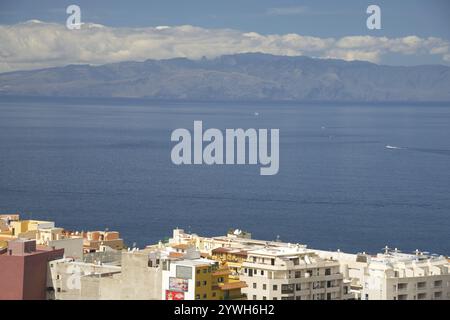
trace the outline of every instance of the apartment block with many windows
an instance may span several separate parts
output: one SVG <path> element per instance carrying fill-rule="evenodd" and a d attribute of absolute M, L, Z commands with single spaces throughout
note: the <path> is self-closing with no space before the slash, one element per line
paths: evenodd
<path fill-rule="evenodd" d="M 241 279 L 247 283 L 247 288 L 242 289 L 249 300 L 338 300 L 351 298 L 348 284 L 344 283 L 343 276 L 340 272 L 338 261 L 322 259 L 311 250 L 308 250 L 299 246 L 291 247 L 275 247 L 260 249 L 248 252 L 248 259 L 243 264 Z"/>

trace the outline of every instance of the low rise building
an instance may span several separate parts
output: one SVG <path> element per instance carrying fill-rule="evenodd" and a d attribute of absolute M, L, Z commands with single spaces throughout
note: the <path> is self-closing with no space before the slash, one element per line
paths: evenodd
<path fill-rule="evenodd" d="M 222 247 L 211 250 L 211 258 L 219 262 L 221 266 L 228 268 L 230 271 L 230 278 L 235 279 L 239 279 L 240 275 L 242 272 L 242 267 L 243 263 L 247 260 L 248 254 L 246 250 L 230 248 Z"/>
<path fill-rule="evenodd" d="M 188 251 L 183 258 L 167 260 L 166 265 L 163 269 L 162 282 L 162 294 L 161 298 L 164 300 L 228 300 L 243 299 L 246 297 L 241 293 L 241 289 L 246 287 L 245 283 L 241 281 L 230 281 L 230 271 L 220 267 L 218 262 L 210 259 L 201 258 L 199 252 L 193 249 Z"/>
<path fill-rule="evenodd" d="M 97 300 L 102 298 L 101 291 L 101 287 L 100 283 L 103 278 L 112 276 L 113 274 L 120 273 L 121 268 L 117 266 L 102 264 L 85 263 L 68 258 L 64 258 L 49 262 L 47 282 L 47 299 L 54 300 Z"/>
<path fill-rule="evenodd" d="M 42 300 L 47 298 L 47 272 L 49 260 L 50 261 L 62 258 L 64 253 L 64 249 L 54 249 L 42 246 L 36 246 L 36 240 L 31 240 L 17 239 L 8 242 L 8 246 L 0 251 L 0 300 L 36 300 Z"/>

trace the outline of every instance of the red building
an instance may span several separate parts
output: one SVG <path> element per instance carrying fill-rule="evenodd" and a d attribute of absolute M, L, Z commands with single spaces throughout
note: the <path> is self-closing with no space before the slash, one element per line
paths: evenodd
<path fill-rule="evenodd" d="M 7 248 L 0 251 L 0 300 L 41 300 L 46 299 L 48 261 L 62 258 L 64 253 L 64 249 L 59 249 L 55 250 L 48 247 L 36 247 L 36 240 L 27 240 L 20 239 L 9 241 Z"/>

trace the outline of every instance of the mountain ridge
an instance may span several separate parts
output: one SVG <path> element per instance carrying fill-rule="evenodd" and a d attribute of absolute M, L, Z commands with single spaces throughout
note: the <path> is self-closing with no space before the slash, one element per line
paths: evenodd
<path fill-rule="evenodd" d="M 280 56 L 258 53 L 244 53 L 221 56 L 213 59 L 204 58 L 197 60 L 178 58 L 159 60 L 149 59 L 141 62 L 127 61 L 95 66 L 74 64 L 65 66 L 26 71 L 17 71 L 0 74 L 0 96 L 83 97 L 103 97 L 138 98 L 162 100 L 239 101 L 332 101 L 390 102 L 411 101 L 450 101 L 450 67 L 441 65 L 397 66 L 378 65 L 367 61 L 347 61 L 336 59 L 320 59 L 303 56 Z"/>

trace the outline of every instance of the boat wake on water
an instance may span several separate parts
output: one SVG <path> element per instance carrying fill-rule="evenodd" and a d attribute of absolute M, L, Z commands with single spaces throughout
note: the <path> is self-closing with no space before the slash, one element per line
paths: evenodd
<path fill-rule="evenodd" d="M 395 146 L 387 145 L 386 144 L 385 148 L 390 149 L 403 149 L 403 148 Z"/>

